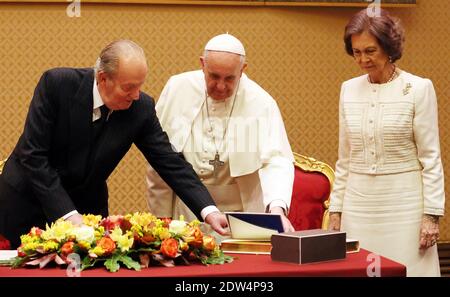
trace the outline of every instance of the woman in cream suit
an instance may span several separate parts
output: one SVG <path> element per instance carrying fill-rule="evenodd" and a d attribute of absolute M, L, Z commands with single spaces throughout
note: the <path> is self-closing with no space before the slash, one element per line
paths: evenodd
<path fill-rule="evenodd" d="M 394 63 L 401 58 L 404 40 L 403 29 L 398 21 L 382 9 L 379 16 L 372 16 L 364 9 L 352 17 L 345 29 L 344 39 L 346 50 L 366 74 L 349 80 L 342 84 L 340 99 L 339 122 L 339 156 L 336 165 L 336 178 L 331 198 L 330 213 L 330 229 L 346 231 L 348 237 L 359 239 L 361 247 L 406 265 L 408 276 L 440 276 L 436 242 L 439 235 L 439 217 L 444 214 L 444 186 L 439 139 L 437 101 L 432 82 L 399 69 Z"/>

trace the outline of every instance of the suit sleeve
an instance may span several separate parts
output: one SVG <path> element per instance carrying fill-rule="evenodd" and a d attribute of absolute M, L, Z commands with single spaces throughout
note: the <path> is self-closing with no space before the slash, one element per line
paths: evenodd
<path fill-rule="evenodd" d="M 56 169 L 50 166 L 49 159 L 52 138 L 56 136 L 51 134 L 54 129 L 58 106 L 57 101 L 53 98 L 51 90 L 59 85 L 58 78 L 48 70 L 41 78 L 35 90 L 27 116 L 23 134 L 16 152 L 25 174 L 35 196 L 40 201 L 43 210 L 48 220 L 53 221 L 75 209 L 73 202 L 62 185 L 60 178 Z"/>
<path fill-rule="evenodd" d="M 162 129 L 156 114 L 153 104 L 149 107 L 145 107 L 146 118 L 145 123 L 142 127 L 140 134 L 135 142 L 137 146 L 150 164 L 159 175 L 174 191 L 200 220 L 201 218 L 200 212 L 203 208 L 215 204 L 206 188 L 201 182 L 190 164 L 183 158 L 182 154 L 174 151 L 167 135 Z M 152 102 L 152 98 L 148 98 Z"/>

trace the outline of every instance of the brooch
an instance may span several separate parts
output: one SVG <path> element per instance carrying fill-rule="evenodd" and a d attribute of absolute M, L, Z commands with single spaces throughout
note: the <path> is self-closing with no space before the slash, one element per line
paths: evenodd
<path fill-rule="evenodd" d="M 408 94 L 409 94 L 409 90 L 410 90 L 412 86 L 411 87 L 411 83 L 407 83 L 404 89 L 403 90 L 403 94 L 404 96 Z"/>

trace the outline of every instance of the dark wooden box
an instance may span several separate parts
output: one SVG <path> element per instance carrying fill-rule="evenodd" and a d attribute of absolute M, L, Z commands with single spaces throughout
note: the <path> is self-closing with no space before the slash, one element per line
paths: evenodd
<path fill-rule="evenodd" d="M 338 231 L 331 231 L 319 229 L 314 229 L 312 230 L 308 230 L 275 234 L 271 238 L 272 248 L 271 253 L 271 257 L 273 261 L 289 262 L 294 263 L 301 264 L 326 261 L 342 259 L 345 259 L 346 255 L 346 233 Z"/>

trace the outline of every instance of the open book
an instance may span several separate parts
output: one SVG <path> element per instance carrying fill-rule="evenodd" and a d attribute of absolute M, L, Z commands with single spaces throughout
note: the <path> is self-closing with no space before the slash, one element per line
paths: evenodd
<path fill-rule="evenodd" d="M 231 233 L 231 238 L 222 240 L 221 247 L 224 252 L 233 253 L 270 254 L 271 248 L 271 244 L 270 240 L 272 235 L 283 231 L 281 217 L 279 214 L 259 213 L 237 212 L 225 212 L 229 225 Z"/>
<path fill-rule="evenodd" d="M 262 213 L 238 212 L 225 212 L 231 232 L 231 237 L 234 239 L 257 240 L 265 240 L 270 241 L 272 234 L 283 232 L 283 228 L 280 214 Z"/>

